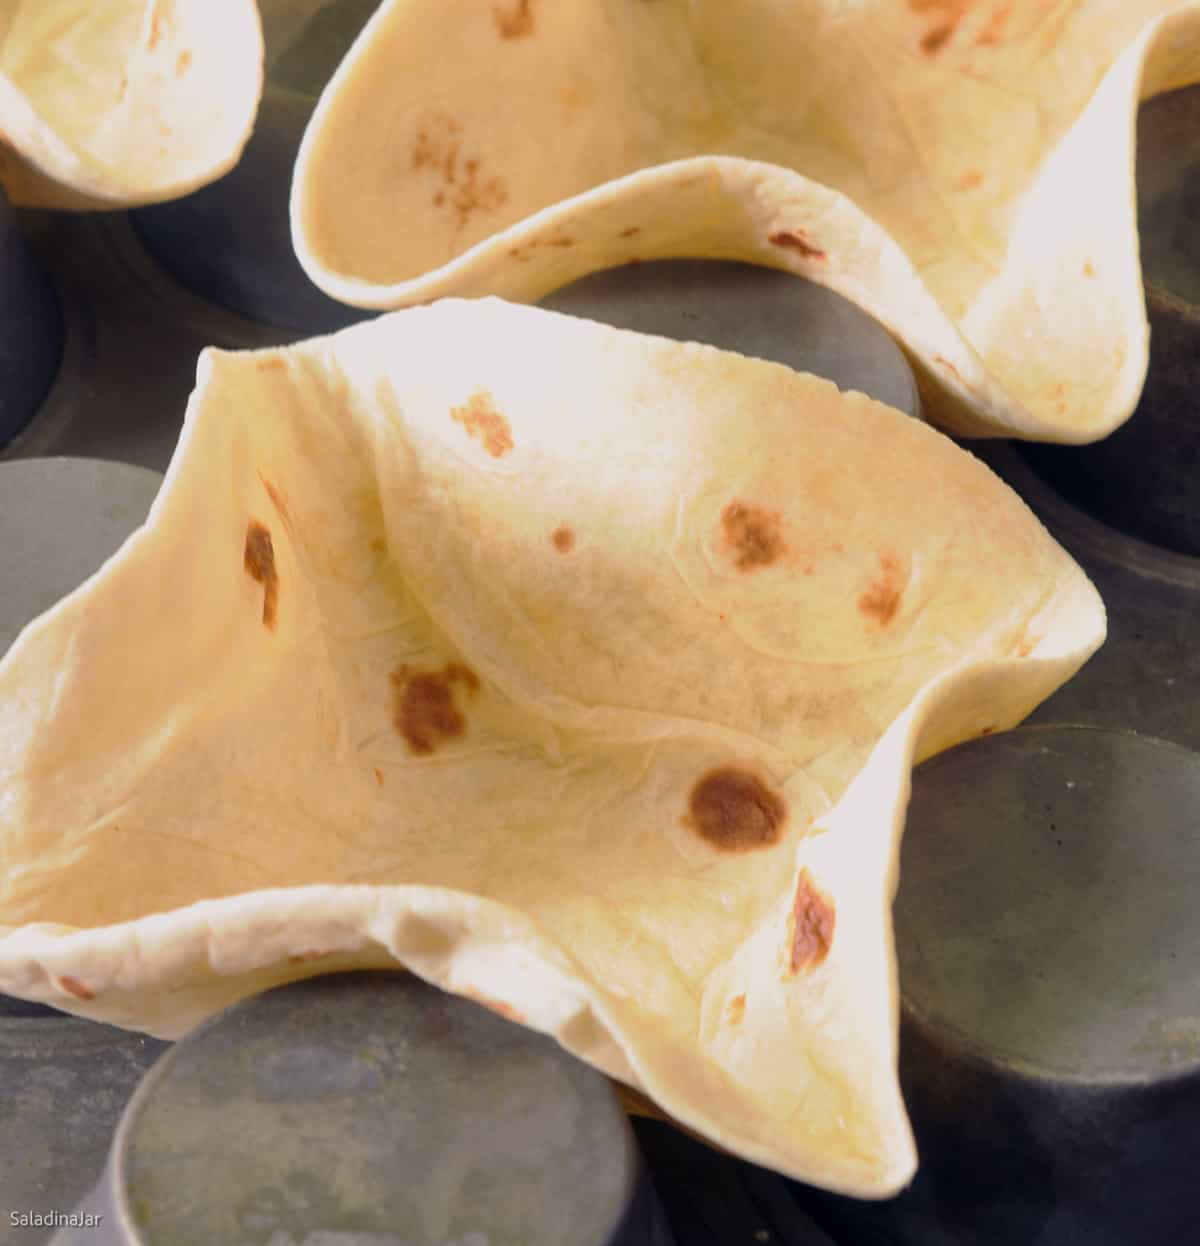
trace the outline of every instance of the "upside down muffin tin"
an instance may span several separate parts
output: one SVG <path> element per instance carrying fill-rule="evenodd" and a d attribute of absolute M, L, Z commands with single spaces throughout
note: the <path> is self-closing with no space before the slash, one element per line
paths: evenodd
<path fill-rule="evenodd" d="M 550 1175 L 551 1192 L 607 1189 L 594 1241 L 779 1242 L 803 1246 L 1126 1243 L 1191 1241 L 1190 1180 L 1200 1134 L 1200 989 L 1187 957 L 1197 931 L 1200 693 L 1200 524 L 1195 463 L 1200 91 L 1157 99 L 1142 109 L 1138 184 L 1153 344 L 1151 372 L 1139 412 L 1115 437 L 1090 449 L 971 444 L 1026 501 L 1100 588 L 1109 612 L 1109 642 L 1018 731 L 972 742 L 926 763 L 915 773 L 895 916 L 902 992 L 901 1076 L 922 1160 L 916 1181 L 898 1198 L 871 1205 L 818 1193 L 703 1147 L 660 1121 L 634 1122 L 650 1183 L 616 1118 L 589 1140 L 575 1169 Z M 257 134 L 234 175 L 182 201 L 129 214 L 78 216 L 0 211 L 4 340 L 24 342 L 0 379 L 0 645 L 96 567 L 145 516 L 175 443 L 201 346 L 262 346 L 336 328 L 358 317 L 307 286 L 286 242 L 286 172 L 307 111 L 347 34 L 317 25 L 307 51 L 275 55 Z M 264 1138 L 285 1136 L 292 1090 L 317 1085 L 315 1098 L 382 1092 L 394 1054 L 378 1014 L 412 999 L 431 1016 L 452 1007 L 407 978 L 323 978 L 242 1004 L 174 1047 L 13 1000 L 0 1000 L 0 1190 L 0 1211 L 105 1215 L 112 1242 L 184 1241 L 161 1182 L 199 1197 L 220 1114 L 254 1098 Z M 670 261 L 597 274 L 546 300 L 561 311 L 776 359 L 874 394 L 919 419 L 920 402 L 904 357 L 877 325 L 835 295 L 790 276 L 732 264 Z M 291 1183 L 266 1144 L 236 1210 L 245 1241 L 414 1241 L 400 1211 L 333 1172 Z M 546 1061 L 505 1102 L 515 1112 L 575 1080 L 600 1120 L 609 1109 L 600 1085 L 529 1038 L 530 1059 Z M 3 1220 L 0 1242 L 72 1241 L 70 1226 L 14 1227 Z M 367 1074 L 338 1047 L 347 1033 L 368 1034 L 382 1053 Z M 527 1036 L 465 1004 L 462 1025 L 500 1026 L 488 1041 L 520 1047 Z M 331 1146 L 354 1135 L 349 1098 L 321 1122 Z M 218 1103 L 201 1090 L 229 1068 L 253 1087 Z M 457 1246 L 482 1246 L 481 1231 L 436 1216 L 429 1222 Z M 396 1115 L 371 1117 L 376 1147 L 406 1145 Z M 481 1077 L 505 1093 L 501 1067 L 473 1054 Z M 217 1189 L 203 1190 L 213 1217 L 233 1213 Z M 303 1043 L 286 1036 L 282 1018 L 305 1024 Z M 383 1220 L 363 1219 L 358 1201 L 386 1210 Z M 184 1102 L 204 1124 L 183 1129 Z M 446 1208 L 466 1196 L 437 1188 Z M 315 1124 L 311 1167 L 322 1165 Z"/>

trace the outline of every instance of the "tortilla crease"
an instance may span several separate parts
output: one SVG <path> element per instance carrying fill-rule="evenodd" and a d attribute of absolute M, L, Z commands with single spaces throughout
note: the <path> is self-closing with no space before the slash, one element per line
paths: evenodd
<path fill-rule="evenodd" d="M 1088 580 L 1005 484 L 940 433 L 864 396 L 770 363 L 487 299 L 414 308 L 283 350 L 203 354 L 180 445 L 148 521 L 93 579 L 24 630 L 0 668 L 0 990 L 170 1038 L 250 992 L 330 969 L 397 964 L 547 1034 L 718 1145 L 806 1181 L 864 1197 L 891 1194 L 911 1177 L 916 1157 L 897 1081 L 898 1002 L 889 912 L 913 760 L 1018 721 L 1077 669 L 1104 638 L 1104 608 Z"/>
<path fill-rule="evenodd" d="M 493 294 L 528 302 L 591 271 L 655 257 L 728 258 L 790 270 L 844 294 L 886 326 L 911 357 L 930 419 L 960 434 L 1084 443 L 1103 437 L 1129 418 L 1143 387 L 1148 351 L 1133 181 L 1137 99 L 1200 80 L 1200 3 L 1164 0 L 631 0 L 386 0 L 325 91 L 300 151 L 291 198 L 297 256 L 314 282 L 338 300 L 368 308 L 391 308 L 449 295 Z"/>
<path fill-rule="evenodd" d="M 236 164 L 253 126 L 262 85 L 263 37 L 255 0 L 0 0 L 0 185 L 15 205 L 70 209 L 109 208 L 157 202 L 181 196 L 221 176 Z"/>

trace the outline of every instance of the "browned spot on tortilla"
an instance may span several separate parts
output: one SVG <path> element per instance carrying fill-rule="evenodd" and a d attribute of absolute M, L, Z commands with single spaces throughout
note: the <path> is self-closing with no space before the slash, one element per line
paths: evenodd
<path fill-rule="evenodd" d="M 620 232 L 620 237 L 625 238 L 633 237 L 642 231 L 639 226 L 630 226 Z"/>
<path fill-rule="evenodd" d="M 860 613 L 874 626 L 881 629 L 887 627 L 899 613 L 903 596 L 908 580 L 908 572 L 899 558 L 891 553 L 881 554 L 879 571 L 858 599 L 857 603 Z"/>
<path fill-rule="evenodd" d="M 1061 415 L 1067 414 L 1068 409 L 1068 405 L 1066 401 L 1059 401 L 1056 405 L 1056 412 Z"/>
<path fill-rule="evenodd" d="M 385 779 L 383 771 L 376 766 L 373 771 L 378 786 L 383 787 Z"/>
<path fill-rule="evenodd" d="M 449 183 L 455 180 L 462 128 L 454 118 L 442 113 L 434 113 L 417 132 L 411 151 L 411 164 L 414 171 L 432 171 Z"/>
<path fill-rule="evenodd" d="M 1021 635 L 1014 647 L 1015 654 L 1020 658 L 1024 658 L 1030 655 L 1041 641 L 1041 636 L 1031 636 L 1026 632 Z"/>
<path fill-rule="evenodd" d="M 384 538 L 376 537 L 371 539 L 370 546 L 371 550 L 376 553 L 385 553 L 387 550 L 387 543 Z"/>
<path fill-rule="evenodd" d="M 151 21 L 147 39 L 147 49 L 154 52 L 163 34 L 164 20 L 160 14 L 156 14 Z"/>
<path fill-rule="evenodd" d="M 966 191 L 977 188 L 984 182 L 984 176 L 981 170 L 976 168 L 965 171 L 959 179 L 957 185 L 959 190 Z"/>
<path fill-rule="evenodd" d="M 1093 262 L 1089 259 L 1084 261 L 1083 270 L 1084 277 L 1095 277 L 1096 271 Z"/>
<path fill-rule="evenodd" d="M 288 962 L 295 964 L 304 963 L 323 958 L 331 954 L 327 951 L 314 949 L 310 949 L 297 953 L 288 955 Z"/>
<path fill-rule="evenodd" d="M 509 249 L 508 254 L 511 258 L 520 262 L 529 262 L 531 257 L 527 251 L 522 248 L 517 247 Z"/>
<path fill-rule="evenodd" d="M 265 359 L 261 359 L 256 362 L 256 369 L 262 372 L 287 371 L 287 361 L 280 357 L 275 356 Z"/>
<path fill-rule="evenodd" d="M 836 910 L 833 901 L 816 887 L 808 871 L 801 870 L 793 903 L 788 944 L 788 966 L 791 974 L 815 968 L 825 960 L 832 945 L 836 921 Z"/>
<path fill-rule="evenodd" d="M 415 755 L 430 755 L 445 741 L 461 737 L 465 733 L 466 722 L 454 699 L 454 684 L 461 684 L 470 695 L 478 690 L 479 682 L 473 671 L 461 664 L 451 662 L 439 672 L 416 672 L 402 664 L 390 675 L 394 691 L 393 723 Z"/>
<path fill-rule="evenodd" d="M 927 55 L 932 56 L 939 52 L 953 36 L 964 18 L 977 0 L 908 0 L 908 7 L 913 13 L 933 17 L 933 25 L 927 28 L 920 41 L 920 48 Z"/>
<path fill-rule="evenodd" d="M 934 362 L 948 372 L 965 387 L 969 388 L 961 374 L 954 364 L 940 355 L 933 355 Z"/>
<path fill-rule="evenodd" d="M 740 1025 L 744 1019 L 746 1007 L 746 998 L 745 994 L 739 994 L 730 1000 L 727 1007 L 727 1020 L 730 1025 Z"/>
<path fill-rule="evenodd" d="M 193 58 L 190 51 L 184 50 L 179 55 L 176 62 L 175 71 L 177 77 L 182 77 L 188 71 L 191 66 Z"/>
<path fill-rule="evenodd" d="M 546 240 L 545 245 L 560 248 L 567 248 L 575 245 L 575 240 L 568 236 L 561 236 Z"/>
<path fill-rule="evenodd" d="M 690 793 L 688 814 L 683 823 L 716 849 L 723 852 L 745 852 L 771 847 L 780 841 L 787 818 L 787 805 L 783 798 L 768 787 L 759 776 L 750 771 L 730 765 L 710 771 L 698 780 Z"/>
<path fill-rule="evenodd" d="M 955 31 L 954 23 L 947 22 L 934 27 L 927 31 L 922 37 L 920 44 L 921 50 L 927 55 L 932 56 L 942 49 L 950 39 Z"/>
<path fill-rule="evenodd" d="M 797 251 L 803 258 L 818 261 L 825 261 L 828 257 L 826 252 L 814 245 L 804 230 L 795 228 L 776 232 L 769 235 L 769 242 L 776 246 Z"/>
<path fill-rule="evenodd" d="M 1013 6 L 1012 0 L 1003 0 L 993 11 L 984 27 L 975 40 L 976 45 L 993 47 L 1001 45 L 1004 40 L 1004 29 L 1012 12 Z"/>
<path fill-rule="evenodd" d="M 470 174 L 467 179 L 456 191 L 452 201 L 458 217 L 458 223 L 461 227 L 472 214 L 478 211 L 493 211 L 501 206 L 507 201 L 508 193 L 504 183 L 497 177 L 492 177 L 484 181 L 477 180 L 475 174 Z"/>
<path fill-rule="evenodd" d="M 95 993 L 84 983 L 75 977 L 64 975 L 58 978 L 58 984 L 62 990 L 76 998 L 87 1001 L 95 998 Z"/>
<path fill-rule="evenodd" d="M 448 205 L 455 213 L 458 227 L 463 227 L 474 212 L 495 210 L 508 201 L 507 189 L 501 178 L 482 176 L 479 157 L 464 158 L 462 154 L 462 125 L 445 112 L 435 111 L 427 114 L 417 131 L 410 152 L 411 169 L 433 178 L 432 203 L 439 207 Z"/>
<path fill-rule="evenodd" d="M 491 997 L 473 988 L 467 988 L 462 992 L 464 996 L 517 1024 L 526 1025 L 526 1019 L 522 1013 L 509 1003 Z"/>
<path fill-rule="evenodd" d="M 769 512 L 759 507 L 736 501 L 725 505 L 721 517 L 724 536 L 732 551 L 737 569 L 746 572 L 775 563 L 787 551 L 781 532 L 781 520 L 777 512 Z"/>
<path fill-rule="evenodd" d="M 493 15 L 500 38 L 511 39 L 526 37 L 534 32 L 534 18 L 532 10 L 532 0 L 516 0 L 515 6 L 507 8 L 497 7 L 493 9 Z"/>
<path fill-rule="evenodd" d="M 495 409 L 491 395 L 483 390 L 476 390 L 464 406 L 452 408 L 451 415 L 456 422 L 462 425 L 470 436 L 481 443 L 486 452 L 493 458 L 500 458 L 514 448 L 511 428 L 506 418 Z"/>
<path fill-rule="evenodd" d="M 987 725 L 981 728 L 980 733 L 981 736 L 986 736 L 992 734 L 997 730 L 997 726 L 993 724 L 994 725 Z"/>
<path fill-rule="evenodd" d="M 575 535 L 571 528 L 564 524 L 555 529 L 551 537 L 554 547 L 559 553 L 568 554 L 573 550 L 575 543 Z"/>
<path fill-rule="evenodd" d="M 262 624 L 272 630 L 276 627 L 279 581 L 270 531 L 259 520 L 251 520 L 247 528 L 244 550 L 244 569 L 264 590 L 262 613 Z"/>

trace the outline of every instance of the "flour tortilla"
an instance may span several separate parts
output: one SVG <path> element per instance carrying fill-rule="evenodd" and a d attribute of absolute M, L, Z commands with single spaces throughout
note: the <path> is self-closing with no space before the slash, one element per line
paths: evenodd
<path fill-rule="evenodd" d="M 262 35 L 255 0 L 0 0 L 0 185 L 17 205 L 80 209 L 129 206 L 176 198 L 220 176 L 234 166 L 252 129 L 262 85 Z"/>
<path fill-rule="evenodd" d="M 1120 426 L 1136 406 L 1147 366 L 1147 331 L 1139 266 L 1133 176 L 1137 98 L 1200 80 L 1200 4 L 1166 0 L 642 0 L 386 0 L 325 91 L 301 149 L 292 192 L 293 236 L 300 261 L 322 290 L 353 305 L 386 309 L 451 294 L 485 294 L 530 301 L 588 272 L 638 258 L 723 257 L 785 268 L 832 287 L 874 315 L 903 344 L 916 368 L 929 418 L 961 434 L 1088 443 Z"/>
<path fill-rule="evenodd" d="M 410 309 L 284 350 L 204 354 L 179 449 L 147 523 L 94 578 L 23 632 L 0 668 L 0 990 L 171 1038 L 235 999 L 288 979 L 353 965 L 400 965 L 544 1032 L 720 1146 L 804 1180 L 863 1197 L 891 1194 L 910 1178 L 916 1160 L 896 1076 L 898 1004 L 890 922 L 899 840 L 913 759 L 1018 721 L 1077 669 L 1104 637 L 1104 610 L 1091 584 L 1006 485 L 941 434 L 881 404 L 777 365 L 487 299 Z"/>

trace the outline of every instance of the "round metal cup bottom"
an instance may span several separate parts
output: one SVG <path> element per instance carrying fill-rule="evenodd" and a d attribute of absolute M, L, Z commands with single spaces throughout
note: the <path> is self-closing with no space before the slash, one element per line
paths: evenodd
<path fill-rule="evenodd" d="M 1196 1155 L 1200 1147 L 1200 984 L 1192 964 L 1200 930 L 1200 756 L 1174 745 L 1125 732 L 1079 727 L 1029 727 L 964 745 L 918 768 L 914 780 L 894 915 L 903 1000 L 901 1077 L 922 1163 L 913 1185 L 897 1199 L 875 1205 L 819 1196 L 821 1216 L 849 1239 L 922 1246 L 1079 1246 L 1126 1246 L 1194 1240 Z"/>
<path fill-rule="evenodd" d="M 673 260 L 633 264 L 592 274 L 555 292 L 540 303 L 543 307 L 638 332 L 709 345 L 782 364 L 826 378 L 845 390 L 857 390 L 915 417 L 921 413 L 915 380 L 904 356 L 883 328 L 854 304 L 822 286 L 782 271 L 727 261 Z"/>
<path fill-rule="evenodd" d="M 161 483 L 161 474 L 145 468 L 91 459 L 51 458 L 0 462 L 0 659 L 23 628 L 92 575 L 144 521 Z"/>
<path fill-rule="evenodd" d="M 58 1240 L 102 1246 L 207 1246 L 217 1241 L 273 1246 L 327 1240 L 401 1246 L 669 1246 L 664 1223 L 640 1169 L 631 1131 L 609 1083 L 551 1041 L 400 972 L 359 972 L 307 979 L 237 1004 L 177 1044 L 145 1079 L 121 1119 L 104 1178 L 79 1212 L 100 1220 Z"/>

